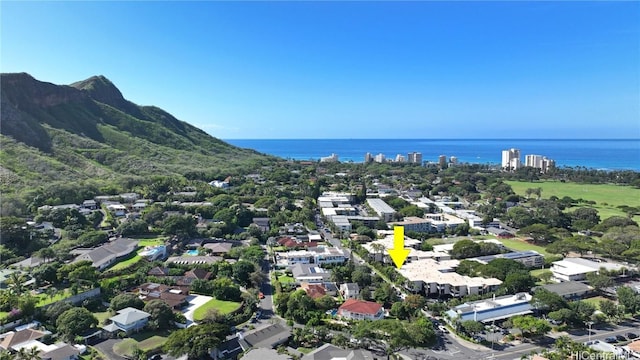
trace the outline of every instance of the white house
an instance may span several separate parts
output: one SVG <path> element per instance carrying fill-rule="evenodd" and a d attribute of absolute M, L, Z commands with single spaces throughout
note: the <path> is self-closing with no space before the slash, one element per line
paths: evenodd
<path fill-rule="evenodd" d="M 340 285 L 340 292 L 345 299 L 356 299 L 358 296 L 360 291 L 359 287 L 357 283 L 344 283 Z"/>
<path fill-rule="evenodd" d="M 130 307 L 124 308 L 126 309 L 119 310 L 117 315 L 110 318 L 111 322 L 110 324 L 103 326 L 103 329 L 109 333 L 114 333 L 118 331 L 122 331 L 128 334 L 139 331 L 148 323 L 149 313 Z"/>

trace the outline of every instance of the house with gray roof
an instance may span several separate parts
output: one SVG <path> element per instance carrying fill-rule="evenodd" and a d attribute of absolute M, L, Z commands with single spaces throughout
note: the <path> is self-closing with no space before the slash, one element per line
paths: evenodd
<path fill-rule="evenodd" d="M 368 350 L 358 349 L 343 349 L 335 346 L 329 343 L 327 343 L 302 357 L 301 360 L 346 360 L 344 359 L 353 360 L 371 360 L 382 359 L 385 357 L 377 357 Z"/>
<path fill-rule="evenodd" d="M 360 290 L 359 285 L 356 283 L 344 283 L 340 285 L 340 292 L 344 299 L 355 299 L 358 297 Z"/>
<path fill-rule="evenodd" d="M 92 262 L 92 266 L 99 270 L 103 270 L 113 264 L 118 260 L 132 253 L 138 246 L 138 241 L 127 238 L 120 238 L 96 248 L 87 251 L 75 258 L 74 262 L 87 260 Z"/>
<path fill-rule="evenodd" d="M 593 293 L 594 289 L 593 287 L 581 282 L 575 281 L 566 281 L 568 282 L 557 283 L 544 285 L 533 288 L 532 291 L 534 293 L 540 289 L 545 289 L 562 297 L 568 300 L 577 300 L 582 298 L 587 297 Z"/>
<path fill-rule="evenodd" d="M 331 276 L 331 272 L 318 266 L 315 264 L 309 264 L 297 263 L 291 267 L 292 274 L 294 278 L 295 284 L 300 284 L 303 282 L 315 284 L 320 283 L 328 282 Z"/>
<path fill-rule="evenodd" d="M 279 323 L 275 323 L 263 328 L 257 329 L 246 334 L 238 333 L 239 342 L 243 350 L 245 351 L 251 348 L 274 348 L 279 345 L 285 343 L 290 338 L 291 334 L 290 329 Z"/>
<path fill-rule="evenodd" d="M 240 359 L 243 360 L 290 360 L 293 358 L 287 354 L 280 354 L 274 349 L 257 348 L 251 350 L 243 355 Z"/>
<path fill-rule="evenodd" d="M 110 318 L 111 323 L 102 327 L 104 331 L 111 335 L 121 331 L 128 334 L 140 331 L 148 323 L 148 319 L 151 315 L 149 313 L 130 307 L 128 307 L 118 311 L 118 314 Z"/>

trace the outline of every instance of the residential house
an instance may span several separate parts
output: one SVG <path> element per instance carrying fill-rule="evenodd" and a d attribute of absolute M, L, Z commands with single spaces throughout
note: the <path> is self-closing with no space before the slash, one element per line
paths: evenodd
<path fill-rule="evenodd" d="M 344 283 L 342 284 L 341 284 L 339 289 L 341 294 L 344 299 L 357 299 L 360 291 L 359 286 L 357 283 Z"/>
<path fill-rule="evenodd" d="M 290 360 L 293 358 L 287 353 L 280 353 L 274 349 L 258 348 L 254 348 L 243 355 L 239 360 Z"/>
<path fill-rule="evenodd" d="M 180 276 L 176 283 L 176 284 L 182 286 L 190 286 L 194 280 L 209 280 L 212 274 L 211 272 L 207 272 L 206 270 L 197 268 L 199 269 L 188 270 L 181 278 Z"/>
<path fill-rule="evenodd" d="M 379 320 L 383 318 L 385 313 L 383 308 L 380 304 L 373 302 L 354 299 L 347 299 L 338 309 L 337 315 L 338 315 L 342 318 L 354 320 Z"/>
<path fill-rule="evenodd" d="M 118 260 L 128 255 L 137 249 L 138 241 L 126 238 L 120 238 L 96 248 L 87 251 L 75 258 L 74 262 L 87 260 L 92 262 L 92 266 L 99 270 L 103 270 L 114 263 Z"/>
<path fill-rule="evenodd" d="M 331 274 L 329 270 L 321 268 L 313 264 L 305 264 L 299 263 L 292 266 L 291 269 L 294 280 L 296 284 L 300 284 L 304 282 L 309 283 L 316 283 L 314 284 L 323 283 L 330 280 Z"/>
<path fill-rule="evenodd" d="M 315 242 L 307 241 L 302 241 L 298 238 L 294 237 L 283 237 L 276 242 L 282 246 L 289 248 L 302 248 L 317 247 L 319 243 Z"/>
<path fill-rule="evenodd" d="M 268 326 L 248 332 L 244 334 L 240 333 L 238 335 L 239 340 L 238 341 L 244 351 L 245 351 L 251 348 L 274 348 L 281 344 L 287 342 L 291 335 L 290 330 L 284 325 L 279 323 L 275 323 Z"/>
<path fill-rule="evenodd" d="M 98 207 L 97 203 L 95 200 L 91 199 L 89 200 L 84 200 L 82 204 L 82 208 L 90 210 L 96 210 Z"/>
<path fill-rule="evenodd" d="M 186 265 L 211 264 L 224 260 L 221 256 L 190 256 L 181 256 L 169 257 L 166 261 L 167 264 L 172 263 Z M 231 259 L 227 260 L 230 264 L 235 261 Z"/>
<path fill-rule="evenodd" d="M 172 286 L 154 283 L 144 283 L 137 289 L 137 293 L 141 299 L 145 302 L 153 300 L 161 300 L 168 304 L 171 307 L 175 309 L 179 309 L 188 301 L 186 300 L 188 293 L 188 287 Z"/>
<path fill-rule="evenodd" d="M 369 360 L 384 359 L 384 357 L 376 357 L 374 354 L 367 350 L 361 349 L 343 349 L 335 346 L 329 343 L 327 343 L 322 346 L 308 353 L 301 358 L 301 360 L 346 360 L 344 359 L 353 360 Z"/>
<path fill-rule="evenodd" d="M 256 225 L 261 231 L 265 233 L 269 232 L 270 228 L 270 218 L 266 217 L 257 217 L 253 218 L 252 223 Z"/>
<path fill-rule="evenodd" d="M 41 351 L 38 356 L 43 360 L 75 360 L 79 359 L 80 351 L 79 349 L 66 343 L 63 343 L 55 348 L 47 351 Z"/>
<path fill-rule="evenodd" d="M 326 289 L 325 288 L 323 284 L 312 284 L 305 282 L 300 283 L 300 288 L 305 291 L 308 296 L 314 299 L 316 299 L 324 296 L 327 295 Z"/>
<path fill-rule="evenodd" d="M 21 348 L 26 344 L 40 339 L 52 333 L 48 331 L 42 331 L 34 329 L 28 328 L 23 330 L 15 331 L 11 331 L 0 335 L 0 348 L 11 352 L 13 351 L 17 351 Z"/>
<path fill-rule="evenodd" d="M 203 247 L 207 250 L 207 252 L 213 255 L 219 256 L 223 256 L 229 253 L 233 246 L 233 243 L 229 242 L 215 242 L 213 243 L 207 243 L 202 246 Z"/>
<path fill-rule="evenodd" d="M 130 307 L 117 311 L 117 315 L 110 317 L 111 323 L 102 327 L 109 335 L 114 335 L 119 331 L 129 334 L 140 331 L 148 323 L 148 319 L 151 315 L 149 313 Z"/>
<path fill-rule="evenodd" d="M 169 274 L 169 268 L 165 267 L 154 267 L 147 272 L 147 275 L 152 276 L 161 277 L 168 276 Z"/>

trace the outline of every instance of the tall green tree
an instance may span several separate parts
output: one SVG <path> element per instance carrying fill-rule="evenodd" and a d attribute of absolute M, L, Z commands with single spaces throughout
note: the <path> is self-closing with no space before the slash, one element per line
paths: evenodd
<path fill-rule="evenodd" d="M 187 355 L 188 359 L 203 359 L 208 357 L 211 351 L 221 344 L 229 333 L 229 326 L 216 323 L 208 323 L 177 330 L 171 333 L 164 345 L 164 349 L 171 355 L 177 357 Z"/>

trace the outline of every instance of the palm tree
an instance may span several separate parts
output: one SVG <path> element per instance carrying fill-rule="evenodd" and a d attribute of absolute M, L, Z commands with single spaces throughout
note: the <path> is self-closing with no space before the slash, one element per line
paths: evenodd
<path fill-rule="evenodd" d="M 383 255 L 385 248 L 381 243 L 372 243 L 371 246 L 372 250 L 378 255 L 379 255 L 381 263 L 384 260 Z M 376 261 L 378 257 L 376 255 Z"/>
<path fill-rule="evenodd" d="M 24 347 L 20 349 L 16 355 L 17 355 L 16 360 L 37 360 L 41 359 L 39 355 L 40 351 L 36 346 L 29 348 Z"/>
<path fill-rule="evenodd" d="M 9 284 L 11 292 L 18 296 L 22 295 L 25 289 L 24 284 L 26 280 L 26 278 L 24 274 L 18 271 L 11 273 L 7 282 Z"/>

